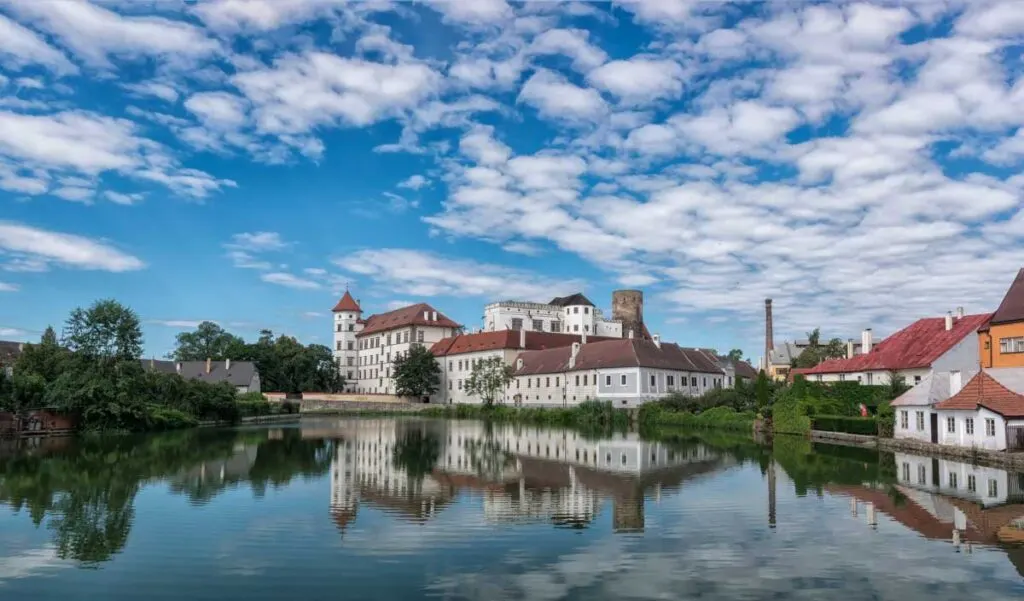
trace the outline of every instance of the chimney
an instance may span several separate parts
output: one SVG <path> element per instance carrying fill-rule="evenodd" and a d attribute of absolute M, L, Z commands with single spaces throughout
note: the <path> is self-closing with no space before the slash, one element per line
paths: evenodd
<path fill-rule="evenodd" d="M 846 358 L 849 359 L 853 358 L 854 354 L 854 348 L 855 348 L 853 339 L 849 338 L 847 342 L 846 354 Z"/>
<path fill-rule="evenodd" d="M 774 347 L 773 336 L 772 298 L 765 298 L 765 359 L 766 367 L 770 359 L 770 354 Z"/>
<path fill-rule="evenodd" d="M 211 373 L 212 367 L 212 363 L 211 358 L 208 357 L 206 360 L 206 372 L 207 374 Z"/>
<path fill-rule="evenodd" d="M 868 328 L 862 331 L 862 354 L 867 354 L 871 352 L 873 343 L 872 336 L 872 328 Z"/>
<path fill-rule="evenodd" d="M 576 363 L 576 359 L 582 345 L 578 342 L 573 342 L 571 348 L 571 355 L 569 361 L 569 368 L 572 369 L 574 368 Z"/>
<path fill-rule="evenodd" d="M 526 348 L 526 328 L 519 330 L 519 346 L 522 350 Z"/>
<path fill-rule="evenodd" d="M 661 349 L 661 345 L 660 334 L 653 334 L 652 337 L 653 342 L 657 348 Z"/>
<path fill-rule="evenodd" d="M 230 359 L 226 359 L 225 364 L 225 371 L 229 371 L 231 366 L 231 361 Z"/>
<path fill-rule="evenodd" d="M 962 387 L 962 376 L 960 371 L 950 371 L 949 374 L 949 378 L 950 396 L 954 395 L 961 391 Z"/>
<path fill-rule="evenodd" d="M 181 362 L 177 362 L 176 365 L 176 373 L 180 374 L 182 370 L 182 364 Z"/>
<path fill-rule="evenodd" d="M 437 321 L 437 313 L 436 311 L 432 311 L 431 316 L 431 321 Z"/>
<path fill-rule="evenodd" d="M 581 335 L 581 341 L 580 339 L 581 344 L 586 344 L 587 342 L 587 334 L 585 330 Z"/>
<path fill-rule="evenodd" d="M 963 306 L 958 306 L 956 312 L 956 316 L 958 320 L 964 318 L 965 314 Z"/>
<path fill-rule="evenodd" d="M 945 330 L 950 331 L 953 326 L 953 315 L 951 311 L 946 314 L 945 320 Z"/>
<path fill-rule="evenodd" d="M 523 367 L 523 358 L 519 357 L 516 362 L 516 369 L 520 371 Z"/>
<path fill-rule="evenodd" d="M 628 337 L 629 339 L 633 339 L 634 337 L 634 330 L 630 329 L 628 332 Z"/>

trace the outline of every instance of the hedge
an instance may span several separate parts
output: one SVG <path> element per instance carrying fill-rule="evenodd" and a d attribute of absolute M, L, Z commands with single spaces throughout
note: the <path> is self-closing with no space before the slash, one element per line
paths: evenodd
<path fill-rule="evenodd" d="M 746 431 L 752 431 L 756 418 L 756 414 L 752 412 L 738 412 L 729 407 L 715 407 L 697 414 L 686 411 L 674 411 L 666 409 L 662 405 L 648 403 L 641 407 L 639 419 L 640 423 L 646 426 L 678 426 L 701 429 L 724 429 Z"/>
<path fill-rule="evenodd" d="M 786 395 L 775 403 L 772 409 L 772 422 L 774 432 L 779 433 L 808 435 L 811 429 L 811 420 L 807 415 L 807 407 L 803 400 Z"/>
<path fill-rule="evenodd" d="M 814 416 L 812 429 L 821 431 L 838 432 L 875 436 L 878 432 L 878 420 L 873 417 L 822 416 Z"/>

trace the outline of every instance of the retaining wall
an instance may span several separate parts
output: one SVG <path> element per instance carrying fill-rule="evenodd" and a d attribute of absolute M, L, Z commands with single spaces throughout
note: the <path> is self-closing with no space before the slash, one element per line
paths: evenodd
<path fill-rule="evenodd" d="M 887 451 L 904 452 L 940 457 L 982 465 L 997 467 L 1024 468 L 1024 453 L 1012 453 L 965 447 L 956 447 L 909 439 L 882 438 L 870 436 L 835 432 L 811 431 L 811 437 L 814 441 L 851 446 L 872 447 Z"/>
<path fill-rule="evenodd" d="M 441 406 L 422 403 L 413 403 L 394 401 L 360 401 L 310 400 L 301 400 L 300 408 L 301 414 L 333 414 L 375 412 L 400 413 L 414 413 Z"/>

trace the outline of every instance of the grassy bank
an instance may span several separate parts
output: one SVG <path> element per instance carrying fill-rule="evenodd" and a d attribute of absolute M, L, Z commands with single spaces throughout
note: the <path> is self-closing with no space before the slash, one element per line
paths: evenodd
<path fill-rule="evenodd" d="M 656 403 L 651 403 L 641 407 L 639 421 L 642 426 L 674 426 L 692 429 L 715 429 L 752 432 L 756 419 L 756 414 L 752 412 L 739 412 L 727 407 L 716 407 L 697 414 L 686 411 L 674 411 L 666 408 Z"/>
<path fill-rule="evenodd" d="M 487 407 L 478 405 L 452 405 L 427 409 L 418 413 L 419 416 L 455 419 L 477 419 L 496 422 L 513 422 L 552 426 L 579 427 L 625 428 L 629 426 L 629 415 L 624 411 L 614 409 L 611 402 L 588 401 L 572 408 L 535 408 L 523 407 L 519 408 L 500 405 Z"/>

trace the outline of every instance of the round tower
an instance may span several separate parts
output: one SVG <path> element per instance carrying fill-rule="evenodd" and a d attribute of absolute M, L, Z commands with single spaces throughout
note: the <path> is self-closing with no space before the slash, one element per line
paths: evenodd
<path fill-rule="evenodd" d="M 612 319 L 623 323 L 623 337 L 627 338 L 632 329 L 634 338 L 648 338 L 643 320 L 643 292 L 639 290 L 617 290 L 612 292 Z"/>
<path fill-rule="evenodd" d="M 361 318 L 361 307 L 346 289 L 344 295 L 332 310 L 334 348 L 332 350 L 338 370 L 346 380 L 345 391 L 354 390 L 358 374 L 358 344 L 355 335 L 362 329 Z"/>

